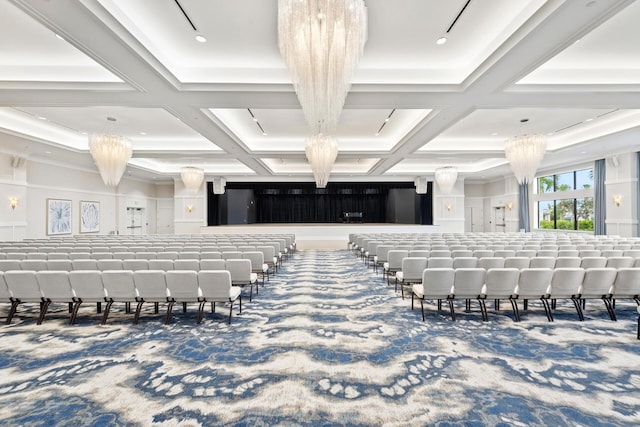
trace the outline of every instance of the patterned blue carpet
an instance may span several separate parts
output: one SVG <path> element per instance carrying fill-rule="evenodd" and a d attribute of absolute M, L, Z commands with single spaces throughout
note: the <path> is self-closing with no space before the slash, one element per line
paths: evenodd
<path fill-rule="evenodd" d="M 456 323 L 451 321 L 447 312 L 436 314 L 433 304 L 427 304 L 427 321 L 422 323 L 419 308 L 411 312 L 409 299 L 403 301 L 384 280 L 346 251 L 301 251 L 265 286 L 251 304 L 246 297 L 242 313 L 227 324 L 228 309 L 218 307 L 217 314 L 208 313 L 201 325 L 195 325 L 195 306 L 185 314 L 177 308 L 169 327 L 148 306 L 139 325 L 131 325 L 132 315 L 117 307 L 106 326 L 101 326 L 93 305 L 81 309 L 76 326 L 68 326 L 66 307 L 56 306 L 43 325 L 37 327 L 35 310 L 20 308 L 12 326 L 0 326 L 0 425 L 153 425 L 180 426 L 217 425 L 390 425 L 471 425 L 636 426 L 640 424 L 640 341 L 636 340 L 635 304 L 617 302 L 618 323 L 610 321 L 601 302 L 588 302 L 585 322 L 579 322 L 571 304 L 558 303 L 554 322 L 548 324 L 540 303 L 532 302 L 519 323 L 513 322 L 507 301 L 497 313 L 489 303 L 489 322 L 482 322 L 476 303 L 468 314 L 458 303 Z M 0 307 L 0 320 L 5 321 L 8 306 Z"/>

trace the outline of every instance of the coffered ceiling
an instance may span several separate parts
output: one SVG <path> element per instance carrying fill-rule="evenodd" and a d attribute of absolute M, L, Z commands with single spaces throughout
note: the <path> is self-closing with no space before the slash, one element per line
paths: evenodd
<path fill-rule="evenodd" d="M 314 180 L 304 154 L 304 138 L 310 134 L 277 45 L 277 0 L 11 0 L 0 2 L 0 142 L 2 151 L 29 158 L 59 162 L 93 170 L 86 134 L 104 129 L 107 115 L 117 119 L 116 129 L 132 141 L 134 154 L 127 173 L 143 180 L 169 181 L 177 177 L 181 166 L 193 165 L 204 168 L 208 177 L 224 176 L 230 181 Z M 505 139 L 519 133 L 543 132 L 549 139 L 542 170 L 591 161 L 609 154 L 640 149 L 640 2 L 629 0 L 366 0 L 369 22 L 368 40 L 336 133 L 340 152 L 330 180 L 412 180 L 418 176 L 432 176 L 436 167 L 453 164 L 468 181 L 486 181 L 511 173 L 503 153 Z M 444 45 L 435 41 L 446 36 Z"/>

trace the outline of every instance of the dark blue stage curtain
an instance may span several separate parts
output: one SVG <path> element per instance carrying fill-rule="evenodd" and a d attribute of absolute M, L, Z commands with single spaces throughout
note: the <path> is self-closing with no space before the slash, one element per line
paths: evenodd
<path fill-rule="evenodd" d="M 393 218 L 388 218 L 390 212 L 397 214 L 399 210 L 410 210 L 411 223 L 432 224 L 432 210 L 431 191 L 426 195 L 418 195 L 406 189 L 414 189 L 414 182 L 372 183 L 348 183 L 338 182 L 330 183 L 323 189 L 316 188 L 314 183 L 284 182 L 274 183 L 227 183 L 225 195 L 213 195 L 212 185 L 208 182 L 208 225 L 218 225 L 252 223 L 335 223 L 345 221 L 344 213 L 362 212 L 363 216 L 362 221 L 368 223 L 383 223 L 394 222 Z M 405 189 L 394 193 L 394 197 L 389 198 L 389 191 L 397 189 Z M 237 212 L 245 207 L 247 212 Z"/>

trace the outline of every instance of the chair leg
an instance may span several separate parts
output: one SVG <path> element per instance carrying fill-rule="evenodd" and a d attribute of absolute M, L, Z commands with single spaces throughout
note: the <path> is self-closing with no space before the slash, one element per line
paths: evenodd
<path fill-rule="evenodd" d="M 167 311 L 165 317 L 165 325 L 168 325 L 170 321 L 172 312 L 173 306 L 175 303 L 175 301 L 169 301 L 167 307 Z"/>
<path fill-rule="evenodd" d="M 97 312 L 99 315 L 102 311 L 102 304 L 101 302 L 97 302 Z"/>
<path fill-rule="evenodd" d="M 239 298 L 239 314 L 242 314 L 242 296 L 240 293 Z"/>
<path fill-rule="evenodd" d="M 114 301 L 113 300 L 109 300 L 106 305 L 104 309 L 104 310 L 101 322 L 102 325 L 106 324 L 110 309 Z"/>
<path fill-rule="evenodd" d="M 541 300 L 543 304 L 547 318 L 549 322 L 553 322 L 554 321 L 550 305 L 548 299 L 544 298 L 541 298 Z"/>
<path fill-rule="evenodd" d="M 230 306 L 229 318 L 228 322 L 229 320 L 229 325 L 231 325 L 232 314 L 233 306 L 233 301 L 231 301 Z"/>
<path fill-rule="evenodd" d="M 197 315 L 197 324 L 200 324 L 203 318 L 203 315 L 204 307 L 206 303 L 206 301 L 201 301 L 199 304 Z"/>
<path fill-rule="evenodd" d="M 133 324 L 138 324 L 140 316 L 142 305 L 144 304 L 144 300 L 140 300 L 137 304 L 135 313 L 133 321 Z"/>
<path fill-rule="evenodd" d="M 421 309 L 422 317 L 422 321 L 425 322 L 424 307 L 423 303 L 423 299 L 420 299 Z"/>
<path fill-rule="evenodd" d="M 215 313 L 216 302 L 215 304 L 215 302 L 211 302 L 211 312 L 214 313 Z"/>
<path fill-rule="evenodd" d="M 486 304 L 485 300 L 481 298 L 478 298 L 478 300 L 480 307 L 482 318 L 483 321 L 488 321 L 488 317 L 487 313 Z"/>
<path fill-rule="evenodd" d="M 155 302 L 154 305 L 154 314 L 158 314 L 159 312 L 159 302 Z"/>
<path fill-rule="evenodd" d="M 73 325 L 74 324 L 81 304 L 82 304 L 82 300 L 77 300 L 79 301 L 75 301 L 70 318 L 69 323 L 69 325 Z"/>
<path fill-rule="evenodd" d="M 584 317 L 582 307 L 582 302 L 586 300 L 579 298 L 571 298 L 573 302 L 577 312 L 580 321 L 584 321 Z"/>
<path fill-rule="evenodd" d="M 514 321 L 519 322 L 521 321 L 518 308 L 517 303 L 515 299 L 511 298 L 510 300 L 514 314 Z"/>
<path fill-rule="evenodd" d="M 617 321 L 617 318 L 613 309 L 612 304 L 612 300 L 608 298 L 604 295 L 602 298 L 606 307 L 611 320 L 613 321 Z"/>
<path fill-rule="evenodd" d="M 455 314 L 453 300 L 452 298 L 448 298 L 448 301 L 451 315 L 452 321 L 455 321 Z"/>
<path fill-rule="evenodd" d="M 638 321 L 637 338 L 639 341 L 640 339 L 640 316 L 639 314 Z"/>
<path fill-rule="evenodd" d="M 183 304 L 183 313 L 186 313 L 187 311 L 187 303 L 185 302 L 181 303 Z"/>
<path fill-rule="evenodd" d="M 412 291 L 411 300 L 411 310 L 414 310 L 414 295 L 415 295 Z"/>
<path fill-rule="evenodd" d="M 41 325 L 47 312 L 48 308 L 51 303 L 51 300 L 43 300 L 42 302 L 41 309 L 39 317 L 37 321 L 37 325 Z"/>
<path fill-rule="evenodd" d="M 17 310 L 17 306 L 21 303 L 20 302 L 19 300 L 12 300 L 12 304 L 7 318 L 5 324 L 9 325 L 11 322 Z"/>

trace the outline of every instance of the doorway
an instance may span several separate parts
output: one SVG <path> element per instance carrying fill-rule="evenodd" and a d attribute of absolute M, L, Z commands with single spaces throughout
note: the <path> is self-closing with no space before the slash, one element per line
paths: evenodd
<path fill-rule="evenodd" d="M 134 207 L 126 207 L 126 224 L 127 234 L 132 235 L 138 235 L 143 234 L 143 228 L 144 208 Z"/>
<path fill-rule="evenodd" d="M 505 232 L 506 227 L 505 216 L 505 208 L 506 207 L 503 206 L 499 207 L 495 207 L 494 210 L 494 217 L 495 231 L 498 232 Z"/>

